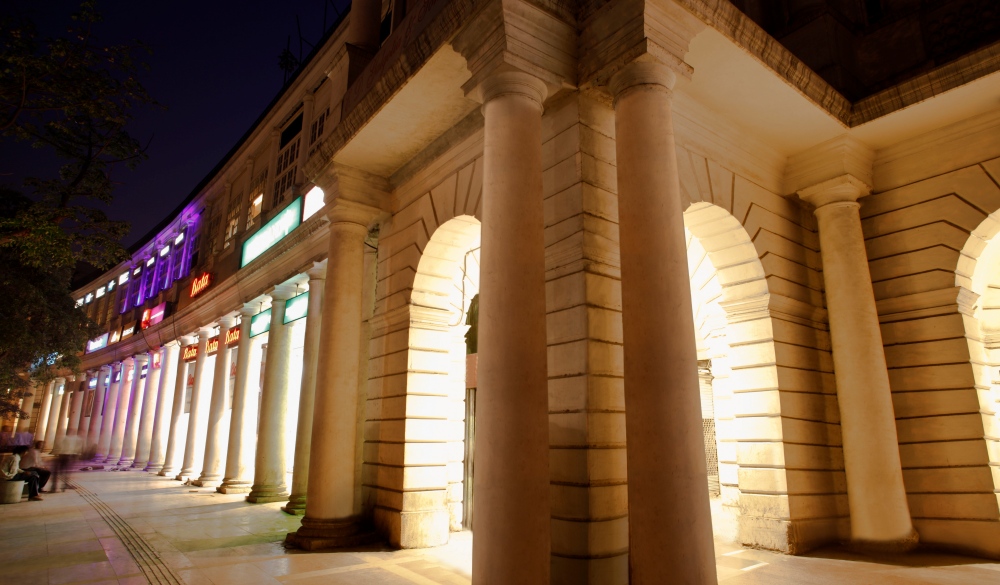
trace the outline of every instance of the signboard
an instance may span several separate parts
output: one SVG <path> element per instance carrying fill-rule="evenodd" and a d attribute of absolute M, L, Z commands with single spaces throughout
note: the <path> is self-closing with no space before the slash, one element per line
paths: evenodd
<path fill-rule="evenodd" d="M 189 361 L 193 360 L 197 357 L 198 351 L 198 346 L 193 344 L 194 345 L 189 345 L 183 348 L 182 355 L 182 361 Z"/>
<path fill-rule="evenodd" d="M 115 343 L 119 341 L 121 337 L 121 329 L 120 327 L 110 334 L 112 335 L 111 336 L 109 340 L 109 344 L 111 344 Z"/>
<path fill-rule="evenodd" d="M 235 327 L 228 330 L 225 341 L 227 347 L 231 347 L 237 344 L 240 338 L 241 331 L 241 327 Z"/>
<path fill-rule="evenodd" d="M 159 369 L 161 365 L 161 355 L 159 351 L 157 351 L 152 353 L 151 362 L 153 369 Z"/>
<path fill-rule="evenodd" d="M 142 365 L 140 373 L 140 380 L 144 379 L 147 377 L 147 373 L 149 368 L 149 364 L 148 363 Z"/>
<path fill-rule="evenodd" d="M 135 333 L 136 329 L 136 323 L 131 323 L 131 324 L 123 326 L 121 333 L 121 339 L 123 340 L 131 336 Z"/>
<path fill-rule="evenodd" d="M 122 374 L 121 368 L 119 368 L 116 372 L 115 370 L 114 379 L 114 383 L 120 383 Z"/>
<path fill-rule="evenodd" d="M 251 317 L 250 336 L 252 338 L 269 331 L 271 316 L 271 310 L 269 309 Z"/>
<path fill-rule="evenodd" d="M 189 298 L 194 298 L 206 290 L 212 284 L 212 274 L 207 272 L 193 279 L 192 282 L 189 294 Z"/>
<path fill-rule="evenodd" d="M 87 347 L 86 352 L 88 353 L 96 351 L 102 349 L 108 345 L 109 333 L 105 333 L 100 336 L 87 342 Z"/>
<path fill-rule="evenodd" d="M 88 388 L 92 389 L 96 388 L 98 380 L 98 378 L 97 377 L 93 377 L 89 379 L 88 384 Z"/>
<path fill-rule="evenodd" d="M 209 356 L 216 354 L 219 350 L 220 340 L 219 336 L 216 336 L 209 339 L 207 343 L 207 350 L 206 355 Z"/>
<path fill-rule="evenodd" d="M 283 321 L 284 325 L 293 322 L 306 316 L 308 309 L 308 298 L 309 292 L 307 291 L 290 299 L 286 303 L 285 312 Z"/>
<path fill-rule="evenodd" d="M 195 378 L 193 369 L 189 368 L 189 373 L 188 373 L 185 387 L 184 408 L 184 413 L 190 413 L 191 411 L 192 400 L 195 383 Z M 188 346 L 192 348 L 197 346 Z"/>
<path fill-rule="evenodd" d="M 164 302 L 151 308 L 145 309 L 142 314 L 141 327 L 142 329 L 146 329 L 151 326 L 162 322 L 165 315 L 166 307 L 166 302 Z"/>
<path fill-rule="evenodd" d="M 232 408 L 235 386 L 236 388 L 237 362 L 237 351 L 235 348 L 231 350 L 230 359 L 229 385 L 228 388 L 228 408 Z"/>
<path fill-rule="evenodd" d="M 302 200 L 300 196 L 294 200 L 253 235 L 244 242 L 242 250 L 241 268 L 246 266 L 255 259 L 261 255 L 301 224 L 301 214 Z"/>

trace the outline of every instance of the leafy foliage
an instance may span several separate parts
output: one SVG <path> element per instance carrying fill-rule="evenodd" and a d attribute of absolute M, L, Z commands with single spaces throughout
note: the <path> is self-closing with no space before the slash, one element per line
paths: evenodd
<path fill-rule="evenodd" d="M 128 233 L 128 223 L 110 220 L 99 207 L 112 203 L 114 169 L 131 168 L 146 158 L 145 148 L 126 131 L 136 107 L 155 104 L 138 79 L 141 63 L 134 57 L 144 49 L 140 44 L 106 45 L 99 42 L 94 31 L 101 19 L 93 0 L 84 0 L 64 36 L 42 37 L 34 23 L 0 6 L 0 139 L 40 151 L 39 156 L 59 159 L 61 166 L 52 176 L 27 178 L 23 186 L 26 196 L 9 189 L 0 190 L 0 319 L 4 324 L 4 335 L 0 337 L 0 417 L 16 411 L 17 401 L 29 386 L 29 378 L 44 382 L 58 371 L 77 370 L 86 341 L 97 333 L 95 325 L 76 307 L 69 290 L 71 271 L 81 261 L 104 269 L 128 258 L 120 240 Z"/>

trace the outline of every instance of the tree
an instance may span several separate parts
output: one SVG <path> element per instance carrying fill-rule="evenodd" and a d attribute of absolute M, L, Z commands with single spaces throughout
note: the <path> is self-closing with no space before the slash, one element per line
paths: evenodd
<path fill-rule="evenodd" d="M 0 194 L 0 292 L 3 296 L 4 341 L 0 344 L 0 390 L 11 388 L 12 392 L 0 394 L 0 414 L 12 412 L 31 377 L 42 381 L 52 376 L 55 369 L 75 369 L 86 341 L 94 332 L 93 324 L 74 305 L 69 288 L 71 270 L 82 261 L 104 269 L 128 257 L 120 241 L 130 229 L 126 222 L 111 221 L 99 207 L 112 203 L 114 169 L 131 168 L 146 158 L 145 149 L 127 130 L 136 107 L 156 104 L 139 81 L 137 54 L 144 48 L 138 43 L 109 46 L 98 41 L 94 29 L 101 19 L 93 0 L 84 0 L 64 36 L 42 37 L 33 22 L 17 14 L 0 13 L 0 136 L 5 141 L 40 150 L 40 155 L 58 158 L 62 167 L 50 177 L 30 177 L 23 182 L 27 197 L 9 188 Z"/>

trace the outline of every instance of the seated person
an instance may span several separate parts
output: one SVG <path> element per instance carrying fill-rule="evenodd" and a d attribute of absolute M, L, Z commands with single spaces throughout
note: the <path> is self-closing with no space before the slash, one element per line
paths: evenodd
<path fill-rule="evenodd" d="M 21 457 L 29 448 L 25 445 L 15 446 L 12 453 L 6 453 L 0 461 L 0 479 L 12 481 L 25 481 L 29 489 L 29 500 L 36 501 L 41 501 L 42 499 L 38 494 L 38 489 L 39 476 L 34 472 L 24 470 L 20 468 L 20 461 Z"/>
<path fill-rule="evenodd" d="M 44 491 L 44 488 L 51 474 L 49 470 L 41 465 L 41 455 L 40 450 L 42 446 L 42 441 L 36 441 L 21 458 L 19 465 L 24 471 L 34 471 L 39 477 L 39 482 L 38 487 L 40 492 Z"/>

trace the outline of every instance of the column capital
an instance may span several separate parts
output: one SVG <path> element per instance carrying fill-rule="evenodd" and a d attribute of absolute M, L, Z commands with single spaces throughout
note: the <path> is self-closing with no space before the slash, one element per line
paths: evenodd
<path fill-rule="evenodd" d="M 798 191 L 799 198 L 813 205 L 818 209 L 828 205 L 837 203 L 842 204 L 847 203 L 856 206 L 858 199 L 870 193 L 873 188 L 860 179 L 851 174 L 844 174 Z"/>
<path fill-rule="evenodd" d="M 220 329 L 230 329 L 236 324 L 236 319 L 234 315 L 230 315 L 221 318 L 218 320 Z"/>
<path fill-rule="evenodd" d="M 239 310 L 239 314 L 243 317 L 251 317 L 259 312 L 258 310 L 261 304 L 260 302 L 254 302 L 250 303 L 245 303 Z"/>
<path fill-rule="evenodd" d="M 142 353 L 140 354 L 136 354 L 133 358 L 134 362 L 136 366 L 140 366 L 148 362 L 150 358 L 149 353 Z"/>
<path fill-rule="evenodd" d="M 107 364 L 100 367 L 100 372 L 103 373 L 105 372 L 110 373 L 112 370 L 114 365 L 113 363 L 111 364 Z"/>
<path fill-rule="evenodd" d="M 314 262 L 312 267 L 306 271 L 310 281 L 314 281 L 325 280 L 326 276 L 326 260 L 319 262 Z"/>
<path fill-rule="evenodd" d="M 186 335 L 179 338 L 179 340 L 181 347 L 184 347 L 196 344 L 198 341 L 197 335 Z"/>
<path fill-rule="evenodd" d="M 297 286 L 290 284 L 281 284 L 277 285 L 267 293 L 273 300 L 287 300 L 295 296 L 297 292 Z"/>
<path fill-rule="evenodd" d="M 353 227 L 365 236 L 383 214 L 382 210 L 365 204 L 347 200 L 337 199 L 330 204 L 327 213 L 331 225 L 338 225 L 342 227 Z"/>
<path fill-rule="evenodd" d="M 665 91 L 672 95 L 672 90 L 677 80 L 677 70 L 657 60 L 650 59 L 634 61 L 617 70 L 608 80 L 608 88 L 615 102 L 628 92 L 640 87 L 650 89 Z"/>
<path fill-rule="evenodd" d="M 502 70 L 494 72 L 482 79 L 478 85 L 470 90 L 469 96 L 484 104 L 501 96 L 515 95 L 527 98 L 535 103 L 540 110 L 549 93 L 546 83 L 541 79 L 533 75 L 517 70 Z"/>
<path fill-rule="evenodd" d="M 176 339 L 170 341 L 163 344 L 163 348 L 167 348 L 180 347 L 181 343 L 181 339 Z"/>
<path fill-rule="evenodd" d="M 382 208 L 387 208 L 392 188 L 386 178 L 336 162 L 332 162 L 317 173 L 310 173 L 309 178 L 323 190 L 327 214 L 332 222 L 337 221 L 333 209 L 341 202 L 372 209 L 373 218 L 365 219 L 364 223 L 368 225 L 383 214 Z"/>
<path fill-rule="evenodd" d="M 198 330 L 197 335 L 199 341 L 206 341 L 210 338 L 214 336 L 214 327 L 203 327 Z"/>

